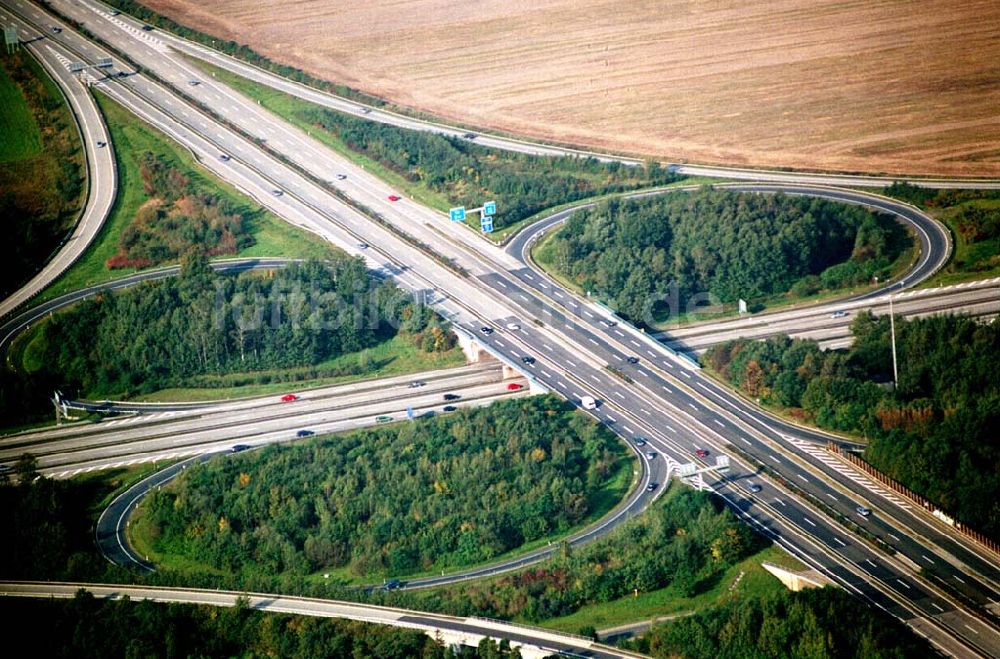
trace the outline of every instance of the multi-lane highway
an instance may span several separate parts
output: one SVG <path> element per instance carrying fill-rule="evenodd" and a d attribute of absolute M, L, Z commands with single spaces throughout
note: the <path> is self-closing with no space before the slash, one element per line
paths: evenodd
<path fill-rule="evenodd" d="M 82 587 L 99 599 L 118 599 L 126 597 L 136 600 L 231 607 L 244 597 L 251 610 L 331 618 L 340 618 L 420 630 L 434 638 L 441 638 L 445 643 L 475 646 L 484 638 L 509 639 L 513 646 L 520 646 L 523 657 L 535 659 L 556 654 L 564 656 L 600 659 L 624 659 L 643 656 L 597 643 L 587 638 L 505 622 L 471 617 L 458 617 L 336 600 L 229 591 L 75 583 L 0 582 L 0 596 L 72 599 Z"/>
<path fill-rule="evenodd" d="M 294 394 L 295 400 L 283 400 L 281 395 L 242 399 L 196 407 L 151 406 L 147 414 L 127 415 L 94 423 L 80 423 L 0 437 L 0 461 L 11 463 L 27 451 L 37 458 L 40 473 L 56 477 L 68 477 L 81 472 L 229 450 L 235 445 L 251 446 L 293 440 L 302 436 L 349 430 L 385 422 L 406 420 L 411 409 L 414 417 L 446 413 L 460 406 L 482 406 L 505 397 L 528 395 L 528 384 L 523 378 L 503 379 L 501 364 L 491 361 L 453 369 L 324 387 Z"/>
<path fill-rule="evenodd" d="M 146 66 L 162 83 L 143 75 L 101 82 L 108 94 L 192 150 L 211 169 L 289 219 L 366 258 L 372 266 L 393 273 L 404 287 L 435 290 L 434 302 L 453 322 L 474 334 L 486 323 L 498 329 L 482 341 L 516 365 L 525 354 L 538 358 L 525 368 L 531 378 L 575 401 L 588 392 L 604 402 L 594 413 L 630 441 L 641 434 L 651 455 L 643 455 L 642 483 L 669 475 L 668 462 L 696 461 L 694 449 L 733 453 L 733 467 L 726 479 L 708 483 L 739 513 L 788 550 L 847 588 L 894 613 L 953 655 L 1000 654 L 1000 637 L 987 605 L 999 598 L 996 558 L 952 535 L 935 520 L 828 457 L 812 442 L 823 435 L 779 423 L 701 376 L 687 361 L 673 356 L 659 343 L 623 324 L 614 325 L 605 312 L 580 300 L 462 228 L 455 232 L 438 214 L 409 201 L 387 202 L 388 188 L 299 131 L 288 127 L 244 98 L 213 81 L 191 86 L 192 69 L 160 40 L 114 19 L 95 4 L 58 2 L 54 6 L 86 24 L 88 30 Z M 67 28 L 57 40 L 75 56 L 90 61 L 109 54 Z M 398 235 L 402 231 L 414 236 L 464 268 L 464 276 Z M 29 17 L 24 29 L 39 31 L 38 23 L 57 20 L 15 1 L 14 6 Z M 841 520 L 851 520 L 892 548 L 890 554 L 873 547 Z M 763 489 L 752 493 L 745 483 L 761 464 L 780 477 L 753 476 Z M 380 214 L 385 223 L 374 223 L 344 196 Z M 860 500 L 876 511 L 863 520 L 854 512 Z M 327 178 L 340 170 L 348 178 L 335 184 Z M 231 161 L 219 161 L 220 152 L 232 155 Z M 357 246 L 362 236 L 372 249 Z M 818 500 L 833 514 L 820 511 Z"/>

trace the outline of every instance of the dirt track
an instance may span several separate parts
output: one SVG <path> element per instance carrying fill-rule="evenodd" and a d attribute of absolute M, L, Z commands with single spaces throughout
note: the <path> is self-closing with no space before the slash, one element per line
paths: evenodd
<path fill-rule="evenodd" d="M 1000 176 L 1000 2 L 993 0 L 758 0 L 751 2 L 708 0 L 449 0 L 212 0 L 146 0 L 146 4 L 188 25 L 248 44 L 272 58 L 437 115 L 539 137 L 678 160 L 839 170 Z"/>

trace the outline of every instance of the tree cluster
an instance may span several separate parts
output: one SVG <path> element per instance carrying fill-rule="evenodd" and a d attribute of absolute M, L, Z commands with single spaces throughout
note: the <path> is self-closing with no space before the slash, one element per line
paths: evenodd
<path fill-rule="evenodd" d="M 933 655 L 932 648 L 893 617 L 860 604 L 856 599 L 839 589 L 822 588 L 737 600 L 655 627 L 642 638 L 629 644 L 630 648 L 663 659 L 682 657 L 686 659 L 886 659 L 921 658 Z"/>
<path fill-rule="evenodd" d="M 497 201 L 499 212 L 494 221 L 496 228 L 507 226 L 547 208 L 587 197 L 671 182 L 682 178 L 651 162 L 645 167 L 628 167 L 616 162 L 604 163 L 592 158 L 562 157 L 543 157 L 483 147 L 471 141 L 369 121 L 328 109 L 315 108 L 301 111 L 304 120 L 339 137 L 348 147 L 377 161 L 415 183 L 422 183 L 432 190 L 443 193 L 456 204 L 474 207 L 489 199 Z"/>
<path fill-rule="evenodd" d="M 863 435 L 870 441 L 864 458 L 881 470 L 984 533 L 1000 539 L 1000 401 L 1000 323 L 982 324 L 965 317 L 944 316 L 896 322 L 899 380 L 893 391 L 889 319 L 862 313 L 851 326 L 855 341 L 848 350 L 821 351 L 815 342 L 778 337 L 762 341 L 740 340 L 712 348 L 705 357 L 706 363 L 749 396 L 785 408 L 820 427 Z"/>
<path fill-rule="evenodd" d="M 193 250 L 209 256 L 232 254 L 253 244 L 254 240 L 243 217 L 213 196 L 201 191 L 182 172 L 163 157 L 147 151 L 138 157 L 140 174 L 147 201 L 140 207 L 120 236 L 118 252 L 106 261 L 107 268 L 142 268 L 173 261 Z"/>
<path fill-rule="evenodd" d="M 382 659 L 518 659 L 521 655 L 506 643 L 486 640 L 477 648 L 448 648 L 435 639 L 419 631 L 356 621 L 263 612 L 251 609 L 245 599 L 232 608 L 181 604 L 165 604 L 144 600 L 98 600 L 89 592 L 81 591 L 71 600 L 15 600 L 8 598 L 0 602 L 1 626 L 8 638 L 31 639 L 32 652 L 38 656 L 73 659 L 101 659 L 109 657 L 137 657 L 170 659 L 190 657 L 278 657 L 293 659 L 378 657 Z"/>
<path fill-rule="evenodd" d="M 721 501 L 709 494 L 687 488 L 671 492 L 641 516 L 629 521 L 604 538 L 576 549 L 563 546 L 554 557 L 539 566 L 492 580 L 445 588 L 421 595 L 398 594 L 405 605 L 447 611 L 457 615 L 483 615 L 501 618 L 520 618 L 536 621 L 569 614 L 587 605 L 611 601 L 634 593 L 669 588 L 678 596 L 689 597 L 710 589 L 726 569 L 763 548 L 767 542 L 737 519 Z"/>
<path fill-rule="evenodd" d="M 647 322 L 665 312 L 681 313 L 709 293 L 723 302 L 756 299 L 789 291 L 799 294 L 867 282 L 876 273 L 882 274 L 896 258 L 906 240 L 905 230 L 892 220 L 857 207 L 809 197 L 703 190 L 692 193 L 679 193 L 625 201 L 611 200 L 573 214 L 551 242 L 552 265 L 581 286 L 610 301 L 619 312 L 636 321 Z"/>
<path fill-rule="evenodd" d="M 143 521 L 163 553 L 177 554 L 228 572 L 305 573 L 345 566 L 356 575 L 385 574 L 399 576 L 416 571 L 470 565 L 492 559 L 525 543 L 575 527 L 595 512 L 588 494 L 600 490 L 603 483 L 622 466 L 623 450 L 612 434 L 554 397 L 507 401 L 393 427 L 374 428 L 293 446 L 274 445 L 265 450 L 193 467 L 168 488 L 152 493 L 144 506 Z"/>
<path fill-rule="evenodd" d="M 294 264 L 263 276 L 252 272 L 234 276 L 215 274 L 202 256 L 187 258 L 178 277 L 143 284 L 117 294 L 102 294 L 48 320 L 42 330 L 45 375 L 58 376 L 70 389 L 77 388 L 92 397 L 140 393 L 183 384 L 186 379 L 205 374 L 246 372 L 317 364 L 338 356 L 368 349 L 403 332 L 428 350 L 447 350 L 454 340 L 431 310 L 413 307 L 411 297 L 390 282 L 374 279 L 359 259 L 343 259 L 328 265 L 315 262 Z"/>

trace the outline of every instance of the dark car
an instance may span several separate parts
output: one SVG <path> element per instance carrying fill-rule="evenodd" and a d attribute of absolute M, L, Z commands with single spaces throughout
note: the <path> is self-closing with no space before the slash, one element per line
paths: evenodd
<path fill-rule="evenodd" d="M 416 381 L 411 381 L 408 386 L 410 388 L 417 388 L 422 387 L 426 384 L 424 382 L 419 380 L 414 380 Z"/>
<path fill-rule="evenodd" d="M 337 180 L 345 180 L 347 177 L 347 175 L 342 173 L 336 175 Z"/>
<path fill-rule="evenodd" d="M 629 356 L 626 361 L 631 364 L 638 364 L 640 360 L 636 357 L 632 356 Z"/>
<path fill-rule="evenodd" d="M 527 365 L 529 365 L 534 364 L 536 360 L 533 357 L 529 356 L 523 356 L 522 358 L 522 362 Z"/>
<path fill-rule="evenodd" d="M 297 431 L 296 436 L 300 438 L 307 437 L 314 435 L 314 431 L 306 429 L 301 429 Z"/>
<path fill-rule="evenodd" d="M 397 579 L 393 579 L 384 583 L 381 588 L 384 590 L 393 590 L 398 589 L 403 587 L 404 584 L 405 583 Z"/>
<path fill-rule="evenodd" d="M 452 405 L 447 405 L 449 406 L 444 406 L 442 409 L 443 412 L 452 412 L 456 411 L 456 407 Z"/>
<path fill-rule="evenodd" d="M 478 136 L 474 133 L 468 132 L 462 135 L 462 137 L 466 139 L 471 140 L 475 139 Z"/>
<path fill-rule="evenodd" d="M 151 31 L 155 28 L 152 26 L 148 24 L 144 24 L 141 29 L 144 31 Z"/>
<path fill-rule="evenodd" d="M 460 399 L 461 397 L 460 395 L 451 393 L 448 393 L 443 395 L 443 399 L 446 401 L 451 401 Z"/>
<path fill-rule="evenodd" d="M 646 440 L 640 437 L 636 437 L 634 441 L 635 445 L 639 447 L 645 446 L 646 444 Z"/>
<path fill-rule="evenodd" d="M 51 29 L 52 32 L 56 34 L 57 34 L 61 33 L 62 29 L 61 28 L 56 26 L 52 26 Z"/>
<path fill-rule="evenodd" d="M 759 493 L 762 489 L 760 485 L 755 483 L 749 483 L 748 485 L 748 489 L 749 489 L 751 493 Z"/>
<path fill-rule="evenodd" d="M 484 326 L 480 328 L 480 332 L 484 335 L 491 335 L 494 331 L 494 329 L 490 327 Z"/>
<path fill-rule="evenodd" d="M 235 445 L 231 448 L 231 452 L 235 453 L 247 450 L 251 448 L 249 445 L 241 444 L 237 444 L 239 445 Z"/>
<path fill-rule="evenodd" d="M 284 194 L 283 190 L 279 189 L 275 189 L 271 191 L 274 196 L 281 196 Z"/>
<path fill-rule="evenodd" d="M 219 155 L 219 160 L 220 160 L 224 162 L 231 160 L 231 156 L 227 154 L 224 153 Z"/>
<path fill-rule="evenodd" d="M 647 485 L 646 489 L 649 493 L 653 491 L 658 487 L 658 483 L 654 482 L 652 482 Z"/>
<path fill-rule="evenodd" d="M 102 148 L 106 146 L 106 142 L 102 141 L 98 141 L 97 140 L 96 145 L 98 148 Z"/>

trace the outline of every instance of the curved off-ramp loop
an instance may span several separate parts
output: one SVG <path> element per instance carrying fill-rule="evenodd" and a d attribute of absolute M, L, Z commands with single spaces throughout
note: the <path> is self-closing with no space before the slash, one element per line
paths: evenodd
<path fill-rule="evenodd" d="M 84 208 L 73 232 L 41 270 L 24 285 L 0 303 L 0 318 L 4 317 L 36 295 L 53 282 L 75 262 L 93 242 L 110 213 L 116 196 L 117 170 L 109 133 L 94 99 L 83 82 L 68 70 L 69 57 L 49 40 L 42 38 L 24 44 L 51 76 L 67 99 L 84 147 L 86 167 L 87 190 Z M 106 146 L 97 146 L 102 141 Z"/>
<path fill-rule="evenodd" d="M 863 206 L 893 215 L 913 229 L 919 241 L 920 253 L 914 265 L 899 278 L 864 294 L 846 299 L 857 300 L 871 298 L 916 285 L 930 277 L 946 264 L 952 252 L 952 241 L 950 233 L 942 224 L 912 205 L 877 194 L 819 185 L 807 185 L 764 183 L 716 184 L 711 187 L 739 192 L 768 193 L 782 193 L 790 195 L 818 197 L 844 203 Z M 594 207 L 595 202 L 587 202 L 565 209 L 523 229 L 507 244 L 505 250 L 525 266 L 531 268 L 540 275 L 547 276 L 531 259 L 529 253 L 530 247 L 545 233 L 566 221 L 577 210 Z M 627 199 L 694 190 L 699 186 L 691 186 L 633 193 L 623 196 Z"/>
<path fill-rule="evenodd" d="M 601 659 L 633 659 L 645 656 L 597 643 L 590 638 L 496 620 L 472 617 L 459 617 L 391 607 L 370 605 L 353 602 L 273 594 L 199 589 L 81 583 L 25 582 L 0 582 L 0 596 L 72 599 L 81 588 L 101 599 L 120 599 L 126 596 L 133 600 L 148 600 L 165 603 L 195 604 L 233 608 L 242 600 L 253 610 L 317 617 L 347 619 L 422 631 L 433 638 L 440 638 L 447 642 L 476 647 L 483 638 L 508 639 L 512 646 L 521 646 L 522 655 L 529 658 L 555 655 Z"/>

